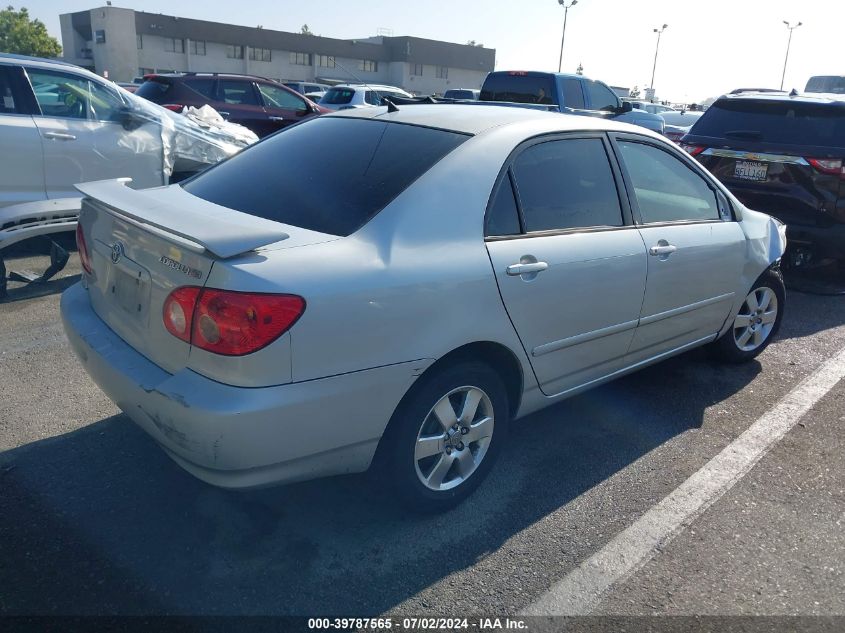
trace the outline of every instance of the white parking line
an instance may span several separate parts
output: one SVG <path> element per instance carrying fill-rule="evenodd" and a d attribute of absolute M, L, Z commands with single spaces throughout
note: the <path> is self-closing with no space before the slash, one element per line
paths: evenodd
<path fill-rule="evenodd" d="M 560 581 L 556 583 L 535 602 L 524 609 L 520 615 L 586 615 L 594 609 L 612 586 L 626 579 L 652 559 L 663 546 L 680 533 L 745 475 L 807 412 L 845 376 L 845 348 L 797 385 L 768 412 L 758 419 L 741 435 L 671 493 Z"/>

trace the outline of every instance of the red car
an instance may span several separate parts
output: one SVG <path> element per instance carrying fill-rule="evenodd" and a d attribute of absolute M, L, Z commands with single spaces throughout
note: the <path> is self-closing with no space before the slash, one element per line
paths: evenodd
<path fill-rule="evenodd" d="M 253 131 L 258 137 L 263 137 L 289 125 L 331 111 L 320 106 L 278 82 L 256 76 L 212 73 L 145 74 L 145 81 L 134 94 L 175 111 L 180 111 L 185 106 L 199 107 L 208 104 L 228 120 L 242 125 Z"/>

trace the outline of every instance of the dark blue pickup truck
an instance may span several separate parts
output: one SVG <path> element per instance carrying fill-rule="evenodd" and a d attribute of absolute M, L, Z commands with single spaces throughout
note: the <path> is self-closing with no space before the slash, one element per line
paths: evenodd
<path fill-rule="evenodd" d="M 581 75 L 532 71 L 498 71 L 488 74 L 481 89 L 480 101 L 488 101 L 525 103 L 556 106 L 563 112 L 608 118 L 641 126 L 663 134 L 664 122 L 661 116 L 632 108 L 630 103 L 624 102 L 605 84 L 599 81 L 589 79 Z"/>

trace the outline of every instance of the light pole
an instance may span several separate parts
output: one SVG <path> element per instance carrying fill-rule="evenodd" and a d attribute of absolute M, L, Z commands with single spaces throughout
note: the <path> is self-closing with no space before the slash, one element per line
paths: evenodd
<path fill-rule="evenodd" d="M 791 39 L 793 30 L 801 26 L 803 22 L 799 22 L 793 26 L 790 26 L 789 22 L 784 20 L 783 22 L 787 27 L 789 31 L 788 45 L 787 46 L 782 77 L 780 88 L 782 91 L 784 81 L 790 47 L 791 43 Z"/>
<path fill-rule="evenodd" d="M 655 28 L 653 31 L 658 34 L 653 67 L 652 78 L 651 77 L 650 89 L 652 92 L 652 99 L 654 92 L 654 78 L 656 69 L 656 65 L 659 48 L 660 38 L 663 32 L 669 25 L 664 23 L 660 29 Z"/>
<path fill-rule="evenodd" d="M 578 3 L 578 0 L 573 0 L 568 4 L 565 3 L 565 0 L 558 0 L 559 4 L 564 7 L 565 11 L 565 16 L 563 26 L 559 62 L 559 67 L 558 72 L 561 72 L 562 66 L 562 58 L 564 46 L 566 26 L 569 8 L 570 8 Z"/>

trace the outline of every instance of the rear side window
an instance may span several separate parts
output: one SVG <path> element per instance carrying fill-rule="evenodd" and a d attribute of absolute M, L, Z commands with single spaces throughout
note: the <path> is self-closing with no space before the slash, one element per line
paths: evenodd
<path fill-rule="evenodd" d="M 603 142 L 599 139 L 569 139 L 544 142 L 530 147 L 520 154 L 514 162 L 513 171 L 521 205 L 526 232 L 605 226 L 621 226 L 623 222 L 622 213 L 615 183 Z"/>
<path fill-rule="evenodd" d="M 328 90 L 321 100 L 322 103 L 337 105 L 347 104 L 351 102 L 355 92 L 353 89 L 341 88 L 333 88 Z"/>
<path fill-rule="evenodd" d="M 223 101 L 229 104 L 240 105 L 260 105 L 252 82 L 246 81 L 221 79 L 219 91 Z"/>
<path fill-rule="evenodd" d="M 564 106 L 569 108 L 578 109 L 583 109 L 585 106 L 583 91 L 582 86 L 580 81 L 576 79 L 563 79 L 562 81 L 564 98 Z"/>
<path fill-rule="evenodd" d="M 701 177 L 684 164 L 681 160 L 662 150 L 642 143 L 619 141 L 618 145 L 625 165 L 632 183 L 643 223 L 716 220 L 721 218 L 715 193 Z"/>
<path fill-rule="evenodd" d="M 13 92 L 10 78 L 5 67 L 0 66 L 0 114 L 13 114 L 18 111 L 15 98 Z"/>
<path fill-rule="evenodd" d="M 485 79 L 479 100 L 486 101 L 494 101 L 541 104 L 555 104 L 555 95 L 552 75 L 491 74 Z"/>
<path fill-rule="evenodd" d="M 313 119 L 280 132 L 207 170 L 185 183 L 184 188 L 192 194 L 216 204 L 260 217 L 311 230 L 342 236 L 349 235 L 362 226 L 438 161 L 466 140 L 469 136 L 441 130 L 379 121 L 327 117 Z"/>
<path fill-rule="evenodd" d="M 171 87 L 170 81 L 156 80 L 150 79 L 152 80 L 147 80 L 136 90 L 135 94 L 138 96 L 157 103 L 165 96 Z"/>
<path fill-rule="evenodd" d="M 488 210 L 485 221 L 485 236 L 496 236 L 515 235 L 521 232 L 517 208 L 509 171 L 502 180 Z"/>
<path fill-rule="evenodd" d="M 207 98 L 212 100 L 215 98 L 214 93 L 214 78 L 193 78 L 195 79 L 185 80 L 184 84 L 194 91 Z"/>
<path fill-rule="evenodd" d="M 723 99 L 711 105 L 696 123 L 692 131 L 695 135 L 721 138 L 793 145 L 807 145 L 844 147 L 845 143 L 845 108 L 834 105 L 793 101 L 770 101 L 746 99 Z"/>

